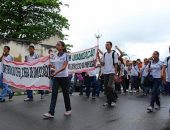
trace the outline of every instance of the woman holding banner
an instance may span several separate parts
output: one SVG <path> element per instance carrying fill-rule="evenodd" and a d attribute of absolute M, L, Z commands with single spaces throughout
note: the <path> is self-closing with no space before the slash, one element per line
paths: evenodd
<path fill-rule="evenodd" d="M 58 95 L 58 90 L 59 86 L 61 86 L 63 94 L 65 105 L 66 112 L 63 114 L 66 116 L 70 116 L 71 114 L 71 107 L 69 93 L 69 87 L 68 70 L 68 57 L 66 49 L 65 43 L 61 41 L 57 42 L 56 48 L 58 52 L 55 59 L 56 59 L 52 66 L 51 67 L 55 68 L 54 74 L 53 72 L 52 74 L 53 80 L 52 93 L 51 102 L 49 110 L 49 112 L 43 115 L 46 119 L 54 118 L 54 116 L 56 104 L 57 99 Z"/>

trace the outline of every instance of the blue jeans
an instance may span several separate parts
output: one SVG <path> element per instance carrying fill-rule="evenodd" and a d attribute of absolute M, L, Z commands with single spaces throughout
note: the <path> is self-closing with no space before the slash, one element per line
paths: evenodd
<path fill-rule="evenodd" d="M 160 91 L 161 79 L 159 78 L 154 78 L 153 81 L 152 88 L 152 92 L 150 106 L 154 107 L 155 102 L 158 106 L 162 105 L 160 103 Z"/>
<path fill-rule="evenodd" d="M 27 90 L 27 98 L 32 99 L 33 99 L 33 91 L 31 90 Z M 41 95 L 44 95 L 44 90 L 38 90 Z"/>
<path fill-rule="evenodd" d="M 88 77 L 86 89 L 86 96 L 90 97 L 88 96 L 90 96 L 91 89 L 92 87 L 92 96 L 95 97 L 96 95 L 96 89 L 97 85 L 96 76 L 91 76 L 93 77 Z"/>
<path fill-rule="evenodd" d="M 0 99 L 5 99 L 5 98 L 7 94 L 12 94 L 13 91 L 8 87 L 10 86 L 4 83 L 3 82 L 3 74 L 1 72 L 0 77 L 0 86 L 2 87 L 2 91 L 0 95 Z"/>

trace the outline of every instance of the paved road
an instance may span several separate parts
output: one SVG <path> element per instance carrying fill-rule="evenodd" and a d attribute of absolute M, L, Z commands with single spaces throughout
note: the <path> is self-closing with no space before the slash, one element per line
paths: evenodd
<path fill-rule="evenodd" d="M 60 93 L 57 105 L 55 119 L 51 120 L 43 120 L 42 115 L 45 112 L 47 112 L 49 106 L 50 96 L 46 96 L 44 101 L 39 100 L 40 96 L 35 96 L 35 100 L 31 103 L 27 103 L 23 102 L 24 96 L 14 97 L 14 101 L 9 101 L 5 103 L 0 103 L 0 130 L 170 130 L 170 118 L 168 115 L 168 109 L 170 106 L 170 98 L 167 96 L 162 96 L 161 101 L 162 99 L 162 106 L 161 110 L 150 114 L 146 113 L 146 108 L 148 104 L 149 98 L 138 96 L 132 95 L 124 96 L 120 96 L 119 100 L 116 107 L 111 109 L 102 106 L 104 101 L 104 97 L 100 97 L 94 101 L 90 99 L 86 99 L 85 97 L 71 96 L 72 105 L 73 109 L 72 117 L 63 117 L 64 109 L 64 105 L 62 96 Z"/>

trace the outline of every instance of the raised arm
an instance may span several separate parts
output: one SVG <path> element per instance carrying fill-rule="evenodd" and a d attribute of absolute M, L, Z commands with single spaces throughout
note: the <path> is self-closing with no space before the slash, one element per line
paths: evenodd
<path fill-rule="evenodd" d="M 97 57 L 98 59 L 100 64 L 103 66 L 103 63 L 101 57 L 100 59 L 100 54 L 104 55 L 103 54 L 103 52 L 99 49 L 98 48 Z"/>

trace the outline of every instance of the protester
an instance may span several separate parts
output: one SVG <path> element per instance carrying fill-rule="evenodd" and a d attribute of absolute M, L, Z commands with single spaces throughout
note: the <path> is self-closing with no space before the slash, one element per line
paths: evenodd
<path fill-rule="evenodd" d="M 139 92 L 139 84 L 138 86 L 139 82 L 139 76 L 140 72 L 136 61 L 133 61 L 133 63 L 131 69 L 131 92 L 134 93 Z"/>
<path fill-rule="evenodd" d="M 168 93 L 170 96 L 170 56 L 169 56 L 165 58 L 164 63 L 163 69 L 162 72 L 163 80 L 165 85 L 166 85 L 168 89 Z M 169 54 L 170 52 L 170 45 L 169 47 Z M 170 114 L 170 108 L 169 110 L 169 116 Z"/>
<path fill-rule="evenodd" d="M 141 77 L 140 73 L 143 66 L 143 64 L 140 59 L 138 59 L 136 60 L 139 71 L 138 82 L 138 88 L 141 88 L 142 91 L 141 79 Z"/>
<path fill-rule="evenodd" d="M 25 62 L 30 62 L 35 60 L 41 57 L 39 55 L 35 53 L 35 49 L 34 45 L 30 45 L 29 48 L 29 55 L 25 57 Z M 33 91 L 31 90 L 27 90 L 27 98 L 23 101 L 28 102 L 33 101 Z M 41 99 L 45 98 L 44 97 L 44 91 L 43 90 L 39 90 L 39 92 L 41 95 Z"/>
<path fill-rule="evenodd" d="M 116 99 L 115 92 L 113 90 L 113 86 L 112 86 L 114 82 L 115 79 L 116 81 L 118 77 L 117 74 L 118 57 L 117 53 L 114 51 L 112 51 L 112 42 L 108 41 L 105 46 L 107 51 L 108 52 L 104 53 L 102 60 L 103 58 L 102 62 L 101 60 L 98 52 L 98 57 L 99 61 L 103 67 L 104 81 L 104 85 L 106 90 L 107 102 L 103 105 L 114 106 L 115 106 Z"/>
<path fill-rule="evenodd" d="M 117 72 L 118 78 L 116 82 L 114 84 L 116 93 L 121 94 L 121 84 L 120 84 L 122 80 L 121 75 L 120 77 L 121 69 L 121 63 L 118 63 L 117 68 Z M 118 59 L 119 59 L 119 58 L 118 57 Z"/>
<path fill-rule="evenodd" d="M 13 93 L 12 89 L 10 89 L 8 84 L 4 83 L 3 82 L 3 70 L 2 66 L 3 60 L 9 61 L 13 61 L 13 57 L 9 54 L 10 50 L 10 47 L 8 46 L 4 46 L 3 53 L 1 57 L 0 58 L 0 86 L 2 87 L 2 91 L 0 95 L 0 102 L 5 102 L 5 98 L 8 93 L 9 95 L 9 99 L 13 99 L 12 98 L 14 95 L 14 91 Z"/>
<path fill-rule="evenodd" d="M 72 95 L 73 94 L 72 90 L 73 86 L 72 82 L 73 74 L 71 73 L 68 74 L 69 84 L 69 94 Z"/>
<path fill-rule="evenodd" d="M 55 109 L 58 95 L 58 90 L 60 86 L 62 89 L 65 105 L 66 112 L 63 114 L 66 116 L 70 116 L 71 114 L 71 108 L 69 92 L 69 87 L 68 70 L 68 55 L 66 49 L 65 43 L 61 41 L 60 41 L 58 42 L 57 43 L 56 48 L 58 52 L 57 56 L 56 57 L 56 61 L 52 67 L 56 68 L 55 69 L 55 71 L 52 75 L 53 79 L 52 93 L 51 102 L 49 110 L 49 112 L 43 115 L 46 118 L 54 118 Z"/>
<path fill-rule="evenodd" d="M 153 112 L 155 102 L 156 104 L 155 109 L 159 110 L 161 105 L 160 102 L 160 91 L 161 79 L 161 75 L 163 64 L 159 59 L 159 53 L 160 52 L 156 51 L 152 54 L 154 55 L 149 59 L 151 59 L 150 63 L 151 61 L 151 65 L 149 69 L 149 70 L 152 76 L 152 93 L 151 97 L 150 106 L 146 109 L 150 112 Z"/>
<path fill-rule="evenodd" d="M 96 92 L 96 96 L 99 97 L 100 93 L 104 91 L 103 87 L 104 85 L 104 76 L 102 71 L 103 69 L 102 70 L 103 66 L 102 68 L 100 64 L 98 64 L 97 67 L 97 69 L 99 69 L 97 80 L 97 85 Z"/>
<path fill-rule="evenodd" d="M 77 74 L 79 73 L 75 73 L 73 77 L 73 87 L 72 85 L 71 93 L 75 92 L 75 90 L 77 86 L 77 81 L 78 79 Z M 80 89 L 81 89 L 81 88 L 80 87 Z M 81 94 L 80 93 L 80 95 L 81 95 Z"/>
<path fill-rule="evenodd" d="M 126 62 L 125 68 L 125 72 L 124 75 L 125 73 L 125 78 L 126 90 L 129 91 L 130 79 L 130 67 L 131 69 L 130 64 L 128 59 Z"/>
<path fill-rule="evenodd" d="M 85 74 L 84 73 L 77 73 L 76 74 L 77 79 L 79 82 L 79 89 L 80 87 L 79 91 L 80 91 L 79 95 L 83 95 L 84 89 L 84 80 Z M 83 75 L 83 74 L 84 74 L 84 78 Z"/>
<path fill-rule="evenodd" d="M 145 84 L 145 80 L 149 72 L 148 69 L 149 69 L 148 60 L 146 57 L 144 60 L 144 65 L 141 70 L 141 84 L 143 92 L 144 96 L 145 95 L 149 94 L 149 86 Z"/>
<path fill-rule="evenodd" d="M 89 71 L 87 72 L 88 80 L 86 88 L 86 97 L 89 98 L 91 91 L 91 87 L 92 89 L 92 99 L 95 99 L 96 93 L 97 84 L 96 75 L 96 70 L 91 70 L 93 71 Z"/>
<path fill-rule="evenodd" d="M 120 84 L 123 88 L 123 93 L 121 94 L 126 94 L 127 91 L 126 90 L 125 77 L 125 67 L 124 62 L 122 58 L 119 58 L 120 64 L 120 70 L 119 79 L 121 79 L 120 82 Z"/>

